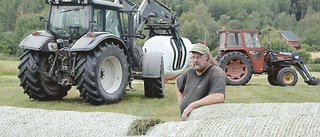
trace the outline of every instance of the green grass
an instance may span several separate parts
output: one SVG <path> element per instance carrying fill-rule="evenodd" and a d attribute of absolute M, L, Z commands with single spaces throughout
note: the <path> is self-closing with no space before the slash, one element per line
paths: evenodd
<path fill-rule="evenodd" d="M 152 99 L 144 98 L 143 91 L 143 86 L 139 84 L 134 84 L 133 86 L 137 91 L 128 90 L 121 101 L 117 104 L 96 106 L 91 105 L 83 101 L 83 99 L 79 97 L 79 93 L 74 87 L 69 91 L 67 96 L 63 100 L 55 101 L 38 101 L 33 99 L 29 99 L 27 95 L 23 93 L 23 89 L 19 85 L 19 79 L 15 76 L 0 76 L 0 106 L 13 106 L 25 108 L 37 108 L 55 110 L 68 110 L 90 112 L 113 112 L 133 115 L 146 118 L 157 118 L 166 121 L 172 121 L 179 120 L 179 107 L 177 103 L 175 94 L 173 90 L 173 84 L 166 84 L 166 97 L 162 99 Z"/>
<path fill-rule="evenodd" d="M 63 100 L 55 101 L 47 101 L 43 102 L 31 99 L 25 94 L 23 94 L 23 90 L 19 85 L 20 82 L 16 74 L 12 75 L 12 73 L 2 73 L 4 68 L 7 71 L 17 71 L 18 62 L 4 61 L 0 61 L 0 73 L 1 71 L 0 80 L 0 106 L 13 106 L 25 108 L 36 108 L 54 110 L 67 110 L 89 112 L 113 112 L 133 115 L 145 118 L 156 118 L 165 121 L 179 121 L 180 119 L 179 108 L 174 89 L 174 81 L 169 81 L 165 88 L 165 98 L 161 99 L 152 99 L 144 98 L 143 90 L 143 86 L 140 81 L 134 81 L 133 87 L 137 90 L 135 91 L 128 90 L 121 101 L 117 104 L 96 106 L 91 105 L 83 101 L 83 99 L 79 97 L 79 93 L 74 87 L 69 91 L 67 96 Z M 289 102 L 293 103 L 304 102 L 320 102 L 320 93 L 319 86 L 310 86 L 303 82 L 303 80 L 300 76 L 296 86 L 290 87 L 271 86 L 267 81 L 267 75 L 254 75 L 250 81 L 246 86 L 227 86 L 226 99 L 225 103 L 276 103 Z M 320 78 L 320 72 L 312 72 L 313 76 Z M 12 69 L 6 69 L 7 67 Z"/>
<path fill-rule="evenodd" d="M 4 60 L 0 60 L 0 75 L 14 75 L 18 74 L 18 67 L 19 61 Z"/>

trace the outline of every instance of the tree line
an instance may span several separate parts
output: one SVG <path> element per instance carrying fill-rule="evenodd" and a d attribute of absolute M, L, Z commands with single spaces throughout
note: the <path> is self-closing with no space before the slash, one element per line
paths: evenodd
<path fill-rule="evenodd" d="M 257 29 L 262 31 L 263 46 L 267 44 L 267 35 L 270 30 L 271 38 L 271 47 L 278 50 L 288 46 L 286 42 L 279 33 L 281 30 L 294 31 L 300 38 L 300 45 L 304 48 L 310 51 L 320 51 L 320 1 L 318 0 L 247 0 L 243 1 L 227 0 L 159 0 L 177 13 L 179 21 L 181 25 L 179 32 L 182 37 L 188 38 L 194 43 L 205 41 L 211 50 L 217 49 L 219 42 L 219 36 L 215 33 L 224 26 L 228 29 Z M 45 4 L 45 0 L 0 0 L 0 49 L 0 55 L 13 56 L 20 56 L 23 50 L 18 47 L 20 41 L 34 30 L 43 30 L 45 26 L 38 20 L 38 16 L 47 16 L 48 12 L 48 5 Z M 143 0 L 133 0 L 135 3 L 140 4 Z"/>

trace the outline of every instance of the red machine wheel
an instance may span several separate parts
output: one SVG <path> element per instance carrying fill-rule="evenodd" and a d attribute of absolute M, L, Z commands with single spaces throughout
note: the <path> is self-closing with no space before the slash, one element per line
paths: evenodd
<path fill-rule="evenodd" d="M 252 64 L 248 57 L 242 53 L 240 52 L 231 52 L 226 54 L 220 59 L 219 64 L 219 66 L 224 70 L 227 76 L 227 81 L 225 82 L 229 85 L 236 85 L 234 86 L 241 85 L 245 85 L 248 83 L 252 76 Z"/>

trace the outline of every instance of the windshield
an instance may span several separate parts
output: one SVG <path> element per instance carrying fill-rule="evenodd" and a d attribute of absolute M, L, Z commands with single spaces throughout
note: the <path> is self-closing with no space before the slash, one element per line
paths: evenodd
<path fill-rule="evenodd" d="M 78 38 L 85 34 L 88 30 L 89 26 L 89 7 L 87 6 L 53 6 L 52 9 L 50 17 L 50 21 L 49 30 L 53 33 L 59 37 L 64 38 Z"/>
<path fill-rule="evenodd" d="M 226 45 L 225 41 L 225 37 L 226 33 L 220 33 L 220 40 L 219 49 L 225 49 L 225 43 Z"/>
<path fill-rule="evenodd" d="M 258 48 L 262 47 L 260 44 L 259 37 L 258 39 L 258 34 L 254 32 L 245 32 L 244 35 L 245 40 L 247 48 L 248 47 Z"/>

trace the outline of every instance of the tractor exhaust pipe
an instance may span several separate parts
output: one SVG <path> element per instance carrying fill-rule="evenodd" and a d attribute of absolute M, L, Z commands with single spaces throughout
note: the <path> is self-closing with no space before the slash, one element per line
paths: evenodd
<path fill-rule="evenodd" d="M 270 50 L 271 44 L 270 39 L 270 35 L 271 29 L 269 29 L 268 34 L 268 40 L 267 45 L 267 49 Z"/>

